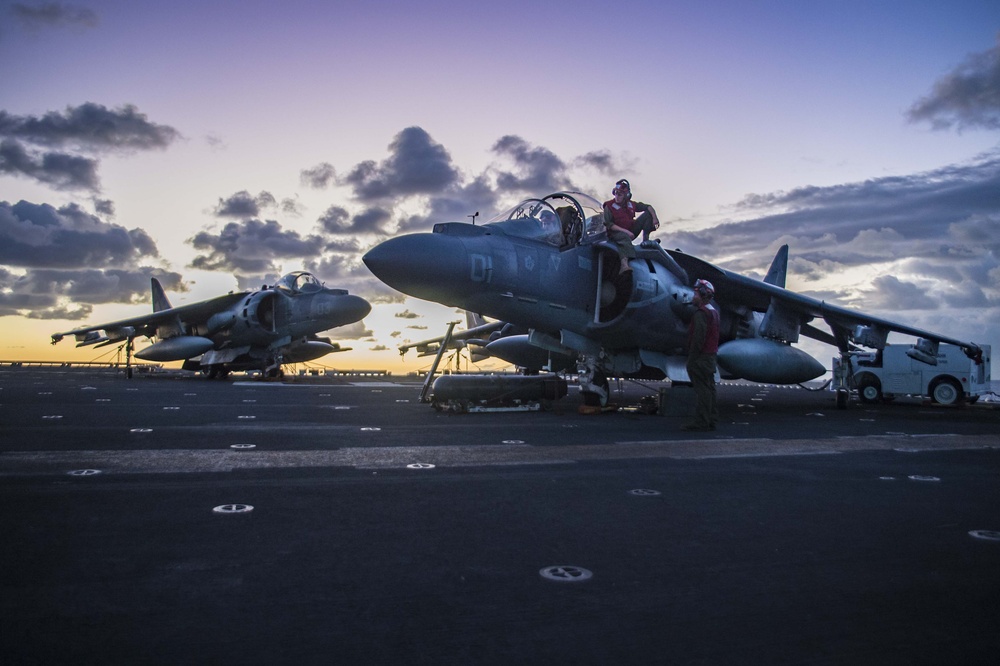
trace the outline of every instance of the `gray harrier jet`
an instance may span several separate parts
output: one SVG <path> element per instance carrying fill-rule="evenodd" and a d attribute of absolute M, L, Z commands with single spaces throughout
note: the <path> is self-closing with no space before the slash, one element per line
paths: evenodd
<path fill-rule="evenodd" d="M 763 282 L 737 274 L 677 250 L 665 250 L 651 240 L 640 244 L 624 273 L 617 246 L 608 241 L 600 202 L 579 192 L 560 192 L 524 201 L 482 225 L 454 222 L 435 224 L 432 233 L 410 234 L 386 240 L 362 258 L 371 271 L 386 284 L 410 296 L 466 309 L 503 322 L 486 347 L 493 355 L 532 370 L 548 359 L 548 369 L 574 361 L 586 401 L 604 405 L 608 394 L 608 376 L 687 381 L 685 352 L 695 279 L 706 279 L 715 285 L 715 302 L 721 313 L 719 365 L 724 376 L 778 384 L 797 384 L 824 374 L 824 365 L 793 345 L 803 335 L 837 346 L 846 363 L 856 345 L 882 350 L 891 330 L 920 338 L 907 353 L 917 361 L 935 365 L 939 342 L 960 346 L 970 358 L 982 357 L 980 346 L 832 305 L 785 289 L 788 248 L 781 247 Z M 813 319 L 827 323 L 830 333 L 811 325 Z M 837 397 L 846 406 L 846 385 Z"/>
<path fill-rule="evenodd" d="M 326 288 L 310 273 L 299 271 L 283 276 L 276 284 L 253 292 L 231 293 L 188 305 L 172 307 L 156 277 L 151 279 L 153 312 L 119 321 L 80 328 L 52 335 L 53 345 L 69 335 L 75 336 L 78 346 L 123 343 L 131 355 L 133 340 L 138 337 L 157 338 L 156 342 L 136 352 L 136 358 L 159 362 L 184 360 L 183 369 L 201 371 L 211 377 L 224 376 L 234 370 L 258 369 L 267 376 L 280 376 L 282 364 L 314 360 L 332 352 L 347 350 L 327 339 L 315 336 L 319 332 L 359 321 L 370 312 L 371 306 L 367 301 L 344 290 Z"/>

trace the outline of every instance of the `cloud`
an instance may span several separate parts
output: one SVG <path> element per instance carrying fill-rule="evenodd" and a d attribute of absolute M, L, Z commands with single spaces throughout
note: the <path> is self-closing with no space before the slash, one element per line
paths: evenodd
<path fill-rule="evenodd" d="M 276 199 L 271 193 L 263 191 L 256 196 L 251 195 L 247 190 L 242 190 L 225 199 L 221 198 L 213 212 L 216 217 L 249 218 L 259 217 L 263 208 L 273 209 L 276 205 Z"/>
<path fill-rule="evenodd" d="M 209 251 L 195 257 L 191 264 L 193 268 L 211 271 L 232 271 L 239 278 L 262 276 L 275 276 L 280 270 L 277 260 L 317 256 L 323 246 L 323 239 L 317 235 L 304 236 L 295 231 L 285 230 L 278 221 L 251 219 L 241 223 L 229 222 L 220 232 L 202 231 L 187 241 L 196 249 Z"/>
<path fill-rule="evenodd" d="M 911 282 L 903 281 L 893 275 L 877 276 L 872 282 L 872 289 L 860 290 L 866 304 L 870 308 L 884 310 L 932 310 L 937 309 L 939 305 L 928 293 L 928 289 Z"/>
<path fill-rule="evenodd" d="M 155 242 L 143 229 L 130 229 L 107 222 L 76 204 L 69 204 L 57 209 L 50 205 L 21 201 L 15 204 L 0 200 L 0 316 L 17 315 L 38 319 L 79 319 L 89 315 L 93 304 L 149 302 L 150 277 L 156 276 L 167 289 L 187 290 L 180 275 L 163 269 L 142 264 L 159 256 Z"/>
<path fill-rule="evenodd" d="M 748 196 L 731 211 L 744 216 L 704 230 L 672 232 L 669 226 L 660 228 L 659 235 L 665 247 L 677 247 L 734 271 L 761 277 L 779 245 L 790 244 L 788 287 L 820 299 L 964 339 L 997 344 L 996 331 L 1000 330 L 1000 156 L 994 153 L 971 162 L 902 177 L 889 177 L 828 187 L 811 187 Z M 812 283 L 820 285 L 814 292 L 802 287 Z"/>
<path fill-rule="evenodd" d="M 404 310 L 405 311 L 395 313 L 394 317 L 398 318 L 409 319 L 413 319 L 420 318 L 420 315 L 412 312 L 408 309 Z"/>
<path fill-rule="evenodd" d="M 449 188 L 459 181 L 460 175 L 452 163 L 450 155 L 442 145 L 432 140 L 428 133 L 420 127 L 409 127 L 400 132 L 389 145 L 390 156 L 381 162 L 365 161 L 355 166 L 339 183 L 352 187 L 356 198 L 362 201 L 377 201 L 389 198 L 423 194 L 433 194 Z"/>
<path fill-rule="evenodd" d="M 117 224 L 110 224 L 72 204 L 57 209 L 47 204 L 34 204 L 23 200 L 13 205 L 0 201 L 0 264 L 19 267 L 76 269 L 83 268 L 116 268 L 136 265 L 140 260 L 158 257 L 157 247 L 151 237 L 140 228 L 129 230 Z"/>
<path fill-rule="evenodd" d="M 362 320 L 354 323 L 333 329 L 331 329 L 334 336 L 339 339 L 354 339 L 358 340 L 372 337 L 374 333 L 371 329 L 367 328 Z"/>
<path fill-rule="evenodd" d="M 960 131 L 964 129 L 980 129 L 995 130 L 1000 129 L 1000 33 L 995 47 L 984 52 L 971 54 L 958 67 L 935 83 L 930 94 L 916 102 L 906 113 L 911 122 L 930 122 L 933 130 L 956 128 Z"/>
<path fill-rule="evenodd" d="M 102 105 L 88 102 L 75 107 L 67 107 L 64 112 L 49 112 L 40 117 L 12 115 L 5 111 L 0 111 L 0 137 L 8 137 L 35 145 L 49 147 L 67 147 L 77 150 L 130 152 L 166 148 L 180 137 L 179 132 L 170 126 L 153 123 L 133 105 L 127 104 L 117 109 L 109 109 Z"/>
<path fill-rule="evenodd" d="M 63 113 L 51 112 L 41 116 L 16 116 L 0 109 L 0 174 L 29 177 L 58 190 L 79 190 L 100 191 L 97 159 L 77 154 L 81 152 L 109 152 L 128 153 L 143 150 L 165 148 L 180 136 L 171 126 L 153 124 L 131 104 L 111 111 L 100 104 L 87 103 L 76 107 L 68 107 Z"/>
<path fill-rule="evenodd" d="M 17 140 L 5 139 L 0 142 L 0 174 L 29 177 L 59 190 L 88 190 L 96 192 L 100 190 L 99 179 L 97 175 L 97 161 L 89 158 L 54 152 L 28 152 Z"/>
<path fill-rule="evenodd" d="M 336 172 L 333 166 L 329 163 L 323 162 L 316 166 L 308 169 L 303 169 L 300 173 L 300 182 L 304 185 L 316 189 L 324 189 L 336 182 Z"/>
<path fill-rule="evenodd" d="M 34 319 L 59 319 L 80 320 L 91 316 L 93 304 L 114 303 L 151 303 L 150 278 L 155 276 L 169 291 L 186 291 L 187 287 L 179 274 L 148 266 L 131 269 L 110 269 L 106 270 L 86 269 L 75 270 L 29 269 L 21 276 L 0 270 L 0 316 L 16 315 Z"/>
<path fill-rule="evenodd" d="M 74 5 L 58 3 L 46 3 L 34 6 L 23 3 L 14 3 L 11 7 L 10 12 L 20 23 L 29 29 L 36 30 L 47 27 L 76 26 L 74 27 L 92 28 L 97 26 L 99 22 L 97 14 L 93 11 L 87 8 Z"/>
<path fill-rule="evenodd" d="M 503 190 L 529 192 L 536 195 L 541 192 L 549 193 L 565 188 L 568 181 L 565 162 L 547 148 L 532 145 L 522 138 L 514 135 L 506 135 L 493 144 L 492 151 L 496 154 L 510 159 L 514 165 L 514 169 L 510 171 L 499 171 L 497 177 L 497 186 Z"/>

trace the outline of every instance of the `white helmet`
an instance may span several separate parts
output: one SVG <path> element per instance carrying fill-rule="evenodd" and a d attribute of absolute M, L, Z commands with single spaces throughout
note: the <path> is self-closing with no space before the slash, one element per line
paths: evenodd
<path fill-rule="evenodd" d="M 694 291 L 701 295 L 703 299 L 708 300 L 712 299 L 714 297 L 715 291 L 714 287 L 711 282 L 704 279 L 698 279 L 694 285 Z"/>

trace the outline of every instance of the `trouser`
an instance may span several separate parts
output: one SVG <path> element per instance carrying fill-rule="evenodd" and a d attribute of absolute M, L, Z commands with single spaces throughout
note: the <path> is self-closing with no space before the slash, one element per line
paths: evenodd
<path fill-rule="evenodd" d="M 701 427 L 714 427 L 719 420 L 716 399 L 716 391 L 714 377 L 716 370 L 716 354 L 703 354 L 687 358 L 687 368 L 695 393 L 696 404 L 693 425 Z"/>
<path fill-rule="evenodd" d="M 616 244 L 619 248 L 622 255 L 627 258 L 636 258 L 636 253 L 633 245 L 634 239 L 621 231 L 615 230 L 609 232 L 609 240 Z M 647 240 L 648 236 L 655 228 L 652 215 L 647 211 L 638 215 L 633 221 L 632 230 L 636 238 L 642 237 L 643 240 Z"/>
<path fill-rule="evenodd" d="M 641 235 L 643 240 L 648 240 L 648 236 L 656 229 L 652 215 L 647 211 L 638 215 L 633 222 L 632 229 L 633 232 L 637 238 Z"/>

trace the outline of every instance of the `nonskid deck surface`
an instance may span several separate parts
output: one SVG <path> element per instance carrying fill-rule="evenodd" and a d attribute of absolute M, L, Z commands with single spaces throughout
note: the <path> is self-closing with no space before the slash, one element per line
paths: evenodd
<path fill-rule="evenodd" d="M 627 412 L 580 416 L 576 391 L 546 412 L 445 414 L 417 402 L 420 385 L 414 381 L 258 383 L 153 377 L 125 380 L 109 374 L 23 370 L 0 371 L 0 603 L 0 661 L 7 663 L 599 663 L 678 661 L 682 663 L 992 663 L 1000 643 L 995 595 L 1000 588 L 1000 522 L 1000 412 L 987 408 L 944 409 L 915 400 L 837 410 L 831 392 L 753 385 L 720 385 L 721 427 L 695 436 L 679 430 L 685 419 Z M 626 383 L 616 402 L 631 406 L 658 387 Z"/>

